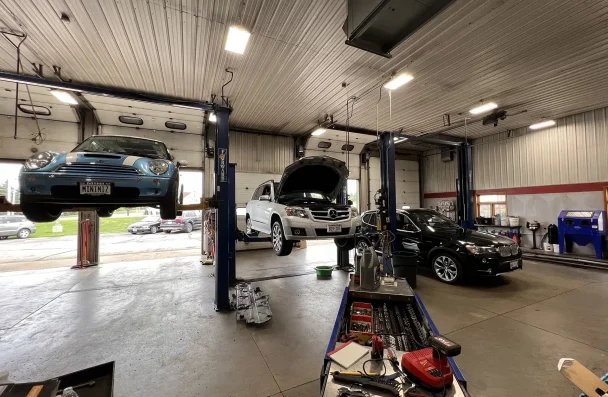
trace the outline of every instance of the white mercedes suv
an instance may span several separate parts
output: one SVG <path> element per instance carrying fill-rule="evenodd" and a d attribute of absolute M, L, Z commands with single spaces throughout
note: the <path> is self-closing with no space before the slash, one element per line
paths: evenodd
<path fill-rule="evenodd" d="M 327 156 L 304 157 L 286 168 L 279 183 L 271 180 L 263 183 L 256 189 L 246 207 L 247 235 L 256 235 L 260 232 L 271 235 L 275 254 L 279 256 L 290 255 L 294 241 L 334 238 L 338 246 L 345 246 L 361 225 L 357 210 L 348 205 L 335 204 L 336 198 L 345 185 L 348 177 L 348 170 L 344 162 Z"/>

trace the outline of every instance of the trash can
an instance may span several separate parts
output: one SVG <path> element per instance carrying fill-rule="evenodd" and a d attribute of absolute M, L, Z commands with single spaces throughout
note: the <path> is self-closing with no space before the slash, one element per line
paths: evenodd
<path fill-rule="evenodd" d="M 417 252 L 411 251 L 400 251 L 394 252 L 392 258 L 393 262 L 394 274 L 395 276 L 405 278 L 408 283 L 410 287 L 415 288 L 417 284 L 417 267 L 420 259 Z"/>

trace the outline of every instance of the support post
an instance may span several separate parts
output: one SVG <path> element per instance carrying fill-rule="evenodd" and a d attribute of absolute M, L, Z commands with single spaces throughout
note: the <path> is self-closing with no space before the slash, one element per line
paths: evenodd
<path fill-rule="evenodd" d="M 336 245 L 337 253 L 337 267 L 345 270 L 350 267 L 349 256 L 349 250 L 343 249 Z M 348 195 L 347 188 L 348 184 L 346 182 L 337 197 L 335 202 L 345 205 L 348 203 Z"/>
<path fill-rule="evenodd" d="M 78 216 L 77 254 L 77 264 L 72 268 L 78 268 L 94 266 L 99 264 L 99 244 L 100 240 L 99 217 L 96 211 L 79 211 Z"/>
<path fill-rule="evenodd" d="M 216 228 L 215 241 L 216 246 L 214 262 L 215 266 L 215 279 L 216 283 L 215 294 L 215 306 L 216 310 L 230 310 L 229 288 L 230 280 L 230 266 L 231 256 L 234 255 L 234 251 L 230 251 L 230 241 L 234 239 L 234 230 L 230 228 L 228 221 L 230 217 L 231 208 L 234 204 L 230 199 L 229 148 L 229 113 L 228 109 L 218 107 L 216 110 L 217 120 L 217 135 L 215 145 L 214 161 L 216 178 L 215 183 L 215 189 L 214 193 L 216 198 L 217 204 L 215 228 Z"/>
<path fill-rule="evenodd" d="M 229 284 L 233 285 L 237 283 L 236 276 L 235 264 L 236 246 L 236 234 L 237 222 L 236 213 L 235 180 L 235 174 L 236 164 L 230 162 L 229 167 L 229 201 L 231 205 L 229 209 L 228 227 L 232 234 L 228 242 L 229 250 L 231 254 L 228 259 L 229 263 Z"/>
<path fill-rule="evenodd" d="M 397 208 L 396 197 L 395 159 L 395 147 L 392 133 L 385 133 L 381 135 L 380 144 L 380 160 L 382 193 L 386 200 L 386 212 L 381 219 L 383 230 L 387 230 L 391 232 L 394 239 L 391 247 L 392 251 L 397 251 L 401 245 L 401 239 L 396 230 L 396 212 Z"/>
<path fill-rule="evenodd" d="M 464 142 L 458 150 L 458 161 L 457 168 L 458 172 L 457 177 L 457 201 L 458 221 L 463 228 L 474 229 L 475 207 L 473 193 L 473 178 L 472 155 L 472 147 Z"/>

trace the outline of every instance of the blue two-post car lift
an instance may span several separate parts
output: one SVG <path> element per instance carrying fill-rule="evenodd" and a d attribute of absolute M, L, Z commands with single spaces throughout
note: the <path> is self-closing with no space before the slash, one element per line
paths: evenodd
<path fill-rule="evenodd" d="M 381 227 L 391 232 L 394 237 L 391 248 L 393 253 L 401 250 L 402 245 L 400 237 L 396 230 L 396 214 L 397 208 L 395 166 L 396 155 L 395 148 L 395 139 L 405 139 L 420 140 L 456 150 L 458 155 L 458 176 L 457 180 L 458 206 L 458 222 L 467 229 L 473 226 L 474 210 L 472 194 L 472 176 L 471 149 L 467 142 L 455 142 L 429 138 L 421 138 L 393 132 L 385 132 L 380 135 L 379 139 L 381 174 L 381 194 L 385 207 Z M 439 335 L 439 331 L 432 320 L 421 299 L 407 284 L 404 280 L 399 280 L 400 288 L 380 287 L 378 291 L 364 291 L 351 280 L 349 286 L 345 287 L 338 313 L 327 348 L 321 372 L 320 385 L 321 396 L 335 396 L 338 389 L 341 385 L 333 382 L 331 374 L 336 370 L 345 370 L 333 362 L 327 354 L 335 350 L 341 343 L 339 339 L 340 333 L 348 327 L 349 309 L 354 301 L 362 301 L 380 305 L 384 303 L 410 305 L 414 310 L 422 328 L 430 335 Z M 466 380 L 453 358 L 449 356 L 448 360 L 453 372 L 455 380 L 453 386 L 447 390 L 446 396 L 468 396 Z M 348 252 L 339 252 L 338 257 L 339 266 L 348 263 Z M 391 272 L 394 267 L 389 265 L 383 270 Z M 357 364 L 355 364 L 351 371 L 358 370 Z M 369 359 L 368 355 L 359 361 Z"/>

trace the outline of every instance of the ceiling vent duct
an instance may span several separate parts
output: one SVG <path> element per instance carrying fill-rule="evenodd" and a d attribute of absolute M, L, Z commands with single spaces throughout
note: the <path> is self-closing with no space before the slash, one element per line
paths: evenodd
<path fill-rule="evenodd" d="M 350 45 L 369 52 L 389 58 L 391 57 L 390 52 L 403 41 L 450 4 L 454 0 L 348 0 L 348 13 L 343 28 L 347 36 L 346 44 Z"/>

